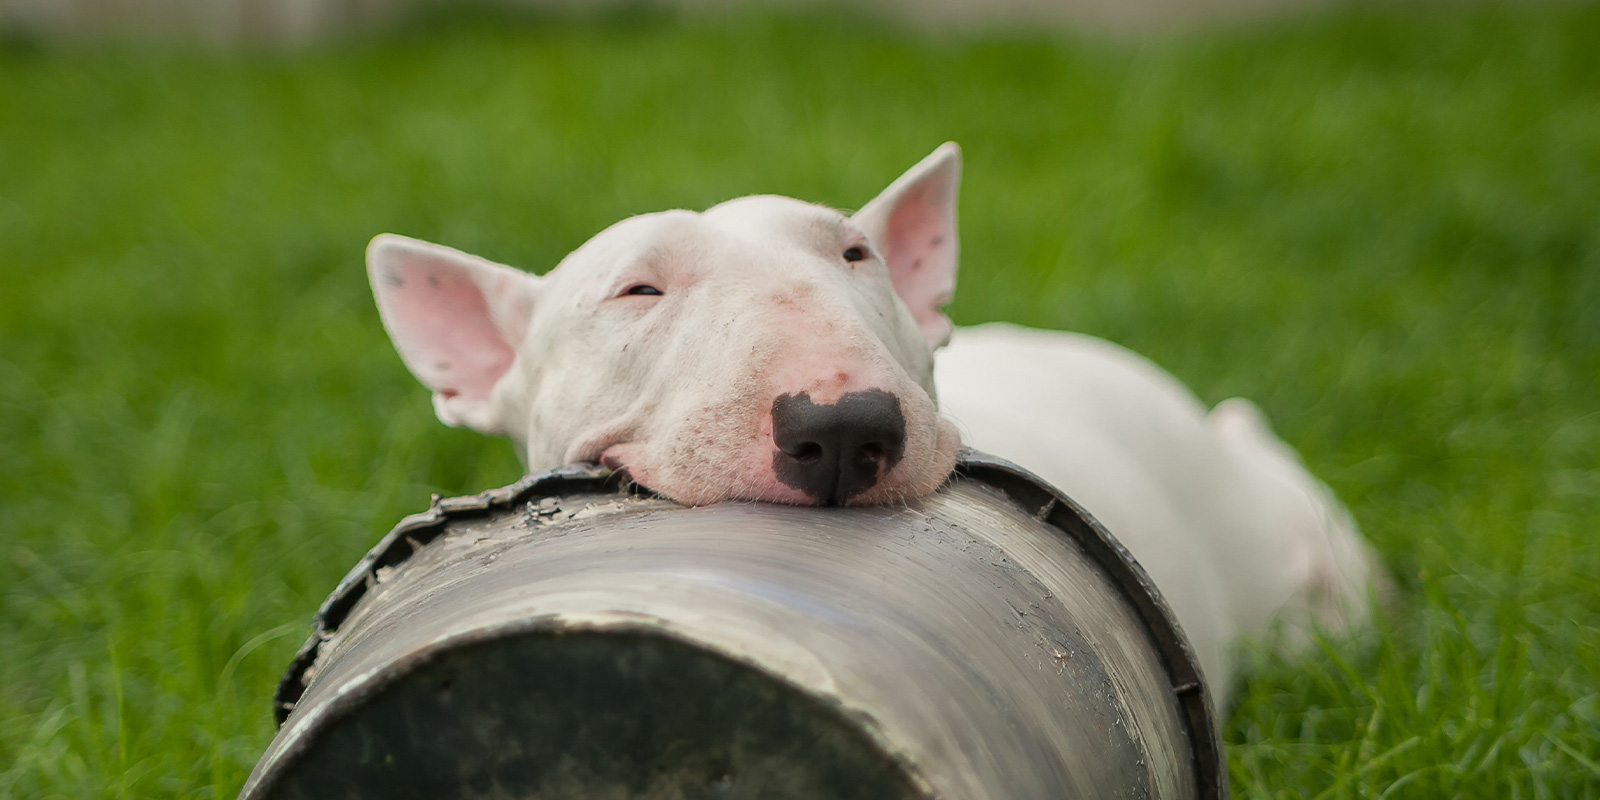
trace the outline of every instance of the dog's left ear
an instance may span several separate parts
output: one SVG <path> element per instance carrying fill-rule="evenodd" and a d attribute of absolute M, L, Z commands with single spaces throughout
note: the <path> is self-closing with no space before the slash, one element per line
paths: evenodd
<path fill-rule="evenodd" d="M 894 289 L 910 311 L 930 346 L 936 348 L 948 342 L 953 325 L 940 309 L 951 300 L 955 284 L 958 254 L 956 207 L 961 161 L 960 149 L 954 142 L 945 143 L 901 176 L 851 218 L 867 234 L 887 264 Z"/>
<path fill-rule="evenodd" d="M 507 433 L 494 398 L 495 389 L 509 372 L 531 321 L 540 278 L 450 248 L 397 235 L 383 234 L 373 239 L 367 250 L 369 272 L 381 319 L 407 368 L 432 392 L 436 414 L 447 425 L 469 427 L 491 436 Z"/>

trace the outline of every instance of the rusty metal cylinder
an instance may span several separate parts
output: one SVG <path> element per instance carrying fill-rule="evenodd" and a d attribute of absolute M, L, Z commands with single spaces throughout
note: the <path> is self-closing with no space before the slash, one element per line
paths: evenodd
<path fill-rule="evenodd" d="M 996 459 L 968 452 L 945 489 L 901 506 L 818 509 L 740 503 L 694 508 L 619 490 L 609 473 L 593 467 L 563 467 L 481 495 L 445 500 L 399 524 L 347 577 L 314 618 L 315 632 L 292 664 L 276 697 L 281 729 L 244 787 L 242 798 L 938 798 L 1215 798 L 1228 793 L 1215 725 L 1194 659 L 1150 583 L 1125 551 L 1081 509 L 1026 472 Z"/>

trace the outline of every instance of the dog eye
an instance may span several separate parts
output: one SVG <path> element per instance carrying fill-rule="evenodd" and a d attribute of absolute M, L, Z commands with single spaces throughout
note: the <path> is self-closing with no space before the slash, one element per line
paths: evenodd
<path fill-rule="evenodd" d="M 627 295 L 654 296 L 662 296 L 664 293 L 656 287 L 646 284 L 637 284 L 627 289 L 623 294 Z"/>
<path fill-rule="evenodd" d="M 842 257 L 848 262 L 857 262 L 865 260 L 867 256 L 865 248 L 858 246 L 852 246 L 845 250 Z"/>

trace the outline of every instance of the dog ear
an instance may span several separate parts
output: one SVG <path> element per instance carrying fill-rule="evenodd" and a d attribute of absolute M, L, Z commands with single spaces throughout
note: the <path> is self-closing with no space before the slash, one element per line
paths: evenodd
<path fill-rule="evenodd" d="M 959 147 L 953 142 L 944 144 L 897 179 L 851 218 L 866 232 L 886 262 L 895 291 L 909 309 L 930 346 L 937 348 L 947 343 L 953 325 L 940 309 L 950 300 L 954 290 L 958 255 L 956 208 L 961 156 Z"/>
<path fill-rule="evenodd" d="M 507 373 L 526 334 L 534 306 L 539 278 L 447 247 L 385 233 L 374 238 L 367 249 L 368 273 L 382 321 L 407 368 L 432 392 L 438 418 L 449 426 L 466 426 L 490 435 L 506 433 L 492 400 L 493 389 Z"/>

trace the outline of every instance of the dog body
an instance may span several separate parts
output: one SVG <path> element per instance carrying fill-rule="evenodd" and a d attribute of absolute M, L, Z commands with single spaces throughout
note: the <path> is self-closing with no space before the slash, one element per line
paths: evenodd
<path fill-rule="evenodd" d="M 1153 364 L 1126 349 L 1094 337 L 992 324 L 958 330 L 950 345 L 939 353 L 936 371 L 941 410 L 955 422 L 966 444 L 1025 466 L 1083 506 L 1110 530 L 1146 569 L 1179 620 L 1220 700 L 1227 698 L 1235 642 L 1260 639 L 1279 624 L 1289 647 L 1303 646 L 1312 630 L 1340 631 L 1364 619 L 1374 559 L 1343 507 L 1326 487 L 1307 472 L 1297 455 L 1273 434 L 1255 405 L 1235 397 L 1208 413 L 1184 386 Z"/>
<path fill-rule="evenodd" d="M 1230 649 L 1242 638 L 1261 637 L 1274 625 L 1343 627 L 1366 615 L 1370 557 L 1343 509 L 1245 400 L 1226 401 L 1208 415 L 1176 380 L 1127 350 L 1091 337 L 993 325 L 961 330 L 935 363 L 934 351 L 951 340 L 952 327 L 940 310 L 955 286 L 959 150 L 945 144 L 853 216 L 788 198 L 761 196 L 730 201 L 703 212 L 673 211 L 625 219 L 593 238 L 540 278 L 443 247 L 392 235 L 374 238 L 367 257 L 381 316 L 405 363 L 430 390 L 441 421 L 512 438 L 530 472 L 582 460 L 624 469 L 640 484 L 688 505 L 735 499 L 822 505 L 900 502 L 932 492 L 949 476 L 962 441 L 1033 470 L 1085 506 L 1125 543 L 1163 591 L 1221 696 L 1231 680 Z"/>

